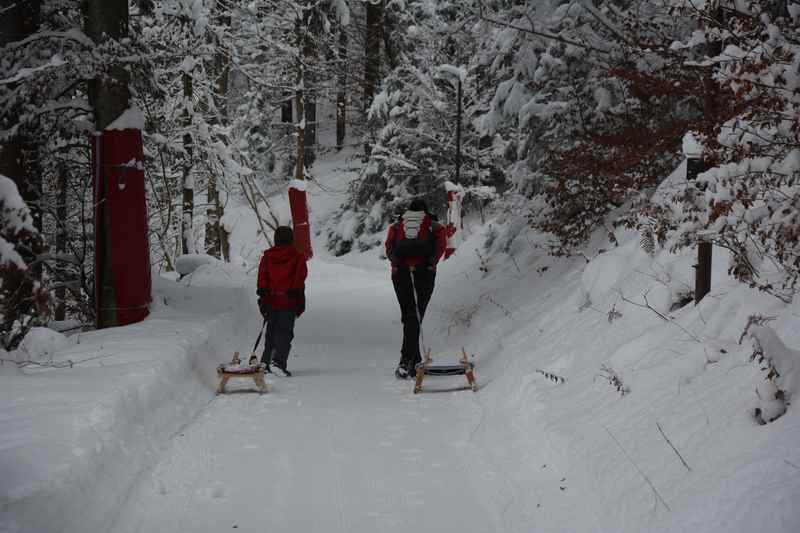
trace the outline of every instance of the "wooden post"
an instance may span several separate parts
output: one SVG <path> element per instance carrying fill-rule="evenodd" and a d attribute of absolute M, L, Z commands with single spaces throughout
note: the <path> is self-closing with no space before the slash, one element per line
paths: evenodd
<path fill-rule="evenodd" d="M 712 243 L 704 240 L 698 243 L 698 259 L 695 268 L 695 304 L 697 305 L 710 290 L 711 284 L 712 248 Z"/>
<path fill-rule="evenodd" d="M 695 286 L 694 295 L 696 306 L 710 290 L 711 286 L 712 248 L 712 243 L 706 239 L 698 241 L 698 251 L 697 262 L 694 266 L 695 270 Z M 695 180 L 698 174 L 708 169 L 709 165 L 703 160 L 699 158 L 689 158 L 687 161 L 686 180 Z"/>

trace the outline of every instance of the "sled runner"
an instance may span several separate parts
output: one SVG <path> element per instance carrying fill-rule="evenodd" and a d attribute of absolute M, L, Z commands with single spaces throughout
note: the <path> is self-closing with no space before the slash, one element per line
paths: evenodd
<path fill-rule="evenodd" d="M 260 363 L 255 353 L 251 355 L 247 365 L 243 365 L 239 357 L 239 352 L 235 352 L 233 357 L 231 363 L 218 365 L 217 372 L 220 379 L 220 383 L 217 392 L 219 394 L 225 393 L 225 386 L 231 378 L 252 378 L 256 387 L 260 394 L 268 391 L 268 387 L 263 375 L 267 367 L 264 363 Z"/>
<path fill-rule="evenodd" d="M 462 347 L 462 356 L 458 363 L 454 364 L 434 364 L 430 354 L 430 350 L 427 351 L 425 360 L 417 365 L 414 392 L 415 394 L 423 392 L 423 382 L 426 376 L 448 376 L 465 375 L 468 384 L 467 386 L 456 390 L 465 390 L 469 389 L 474 392 L 478 390 L 474 372 L 474 363 L 469 360 L 467 353 Z"/>

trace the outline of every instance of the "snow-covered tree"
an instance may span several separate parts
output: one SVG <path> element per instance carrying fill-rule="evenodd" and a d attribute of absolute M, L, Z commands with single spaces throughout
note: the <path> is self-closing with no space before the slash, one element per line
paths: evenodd
<path fill-rule="evenodd" d="M 376 245 L 389 220 L 413 198 L 424 198 L 434 212 L 444 214 L 446 197 L 444 185 L 446 181 L 455 181 L 456 153 L 456 133 L 458 117 L 458 84 L 462 84 L 462 123 L 460 184 L 468 186 L 501 185 L 504 180 L 492 152 L 481 148 L 473 120 L 477 112 L 479 83 L 476 71 L 470 68 L 476 44 L 474 36 L 460 28 L 475 22 L 472 10 L 465 10 L 463 2 L 415 2 L 387 5 L 385 26 L 387 63 L 396 65 L 384 76 L 380 90 L 375 96 L 368 110 L 369 130 L 365 139 L 369 147 L 367 161 L 359 180 L 353 186 L 350 199 L 334 217 L 329 234 L 329 244 L 335 253 L 345 253 L 354 248 L 364 249 Z"/>

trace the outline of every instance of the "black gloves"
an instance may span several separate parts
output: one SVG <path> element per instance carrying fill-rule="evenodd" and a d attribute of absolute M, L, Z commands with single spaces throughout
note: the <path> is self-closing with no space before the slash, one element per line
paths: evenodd
<path fill-rule="evenodd" d="M 256 293 L 259 297 L 263 297 L 268 295 L 269 292 L 268 289 L 264 288 L 257 288 Z"/>
<path fill-rule="evenodd" d="M 286 293 L 287 296 L 292 299 L 296 300 L 300 300 L 304 299 L 304 290 L 302 289 L 289 289 Z"/>
<path fill-rule="evenodd" d="M 262 316 L 265 320 L 268 320 L 270 315 L 271 309 L 269 305 L 265 303 L 259 302 L 259 310 Z"/>
<path fill-rule="evenodd" d="M 303 289 L 291 289 L 286 292 L 288 297 L 292 299 L 297 301 L 296 317 L 300 317 L 305 310 L 305 298 Z"/>

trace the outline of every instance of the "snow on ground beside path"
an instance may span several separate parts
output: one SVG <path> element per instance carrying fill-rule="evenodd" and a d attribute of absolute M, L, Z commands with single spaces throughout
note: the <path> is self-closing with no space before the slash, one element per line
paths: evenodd
<path fill-rule="evenodd" d="M 597 256 L 587 265 L 583 258 L 570 263 L 543 258 L 526 244 L 517 245 L 515 263 L 499 256 L 486 275 L 477 269 L 469 251 L 483 246 L 479 237 L 467 243 L 451 263 L 441 268 L 437 293 L 439 320 L 434 338 L 451 353 L 462 343 L 478 354 L 478 376 L 484 387 L 478 396 L 482 416 L 471 442 L 482 450 L 483 470 L 495 472 L 495 485 L 486 492 L 503 511 L 503 531 L 529 531 L 534 524 L 543 531 L 759 531 L 784 532 L 800 530 L 800 512 L 793 502 L 800 501 L 800 420 L 796 409 L 770 425 L 758 426 L 751 413 L 759 403 L 755 391 L 766 375 L 750 358 L 752 346 L 737 343 L 751 313 L 779 316 L 771 325 L 789 347 L 800 348 L 799 305 L 788 306 L 744 287 L 727 277 L 725 252 L 716 248 L 713 290 L 697 308 L 692 303 L 673 312 L 668 310 L 692 275 L 693 257 L 661 253 L 653 260 L 638 248 L 638 235 L 618 234 L 622 246 Z M 629 392 L 622 396 L 609 381 L 603 365 L 615 372 Z M 667 323 L 645 306 L 645 296 L 654 309 L 675 319 Z M 563 385 L 548 379 L 540 371 L 565 378 Z M 441 344 L 449 328 L 451 341 Z"/>
<path fill-rule="evenodd" d="M 57 361 L 75 360 L 74 368 L 25 368 L 22 372 L 0 372 L 0 532 L 96 532 L 107 531 L 134 480 L 145 467 L 154 462 L 162 447 L 213 398 L 214 370 L 222 356 L 229 358 L 232 349 L 245 349 L 240 340 L 243 322 L 240 303 L 249 299 L 239 289 L 190 287 L 156 279 L 156 310 L 141 324 L 72 336 L 70 346 L 48 356 Z"/>

